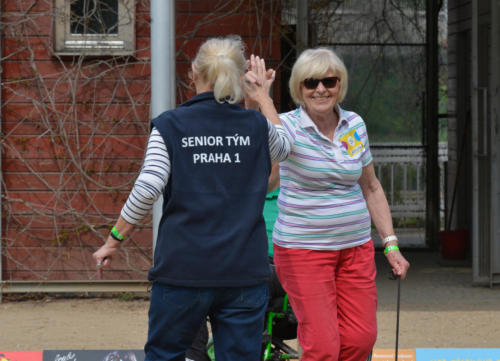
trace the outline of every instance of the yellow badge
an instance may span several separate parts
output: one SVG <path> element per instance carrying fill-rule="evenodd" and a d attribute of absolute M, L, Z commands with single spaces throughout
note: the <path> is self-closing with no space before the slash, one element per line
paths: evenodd
<path fill-rule="evenodd" d="M 364 150 L 364 146 L 360 138 L 355 129 L 353 129 L 341 137 L 340 140 L 342 144 L 350 156 L 354 156 L 355 155 L 363 150 Z"/>

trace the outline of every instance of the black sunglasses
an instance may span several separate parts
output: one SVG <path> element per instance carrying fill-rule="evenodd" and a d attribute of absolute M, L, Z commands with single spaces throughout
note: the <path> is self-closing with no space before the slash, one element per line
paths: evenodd
<path fill-rule="evenodd" d="M 321 79 L 309 78 L 304 80 L 303 83 L 305 87 L 306 88 L 310 90 L 315 90 L 318 85 L 321 82 L 325 88 L 334 88 L 340 80 L 339 77 L 328 77 Z"/>

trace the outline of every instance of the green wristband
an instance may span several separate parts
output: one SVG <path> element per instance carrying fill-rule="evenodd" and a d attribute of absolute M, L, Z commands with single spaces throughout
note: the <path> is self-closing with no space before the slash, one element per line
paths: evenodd
<path fill-rule="evenodd" d="M 116 226 L 113 226 L 110 233 L 112 237 L 113 238 L 118 241 L 121 242 L 126 239 L 126 237 L 120 234 L 116 228 Z"/>
<path fill-rule="evenodd" d="M 390 252 L 395 250 L 399 251 L 399 247 L 396 245 L 391 245 L 387 246 L 384 250 L 384 254 L 386 255 Z"/>

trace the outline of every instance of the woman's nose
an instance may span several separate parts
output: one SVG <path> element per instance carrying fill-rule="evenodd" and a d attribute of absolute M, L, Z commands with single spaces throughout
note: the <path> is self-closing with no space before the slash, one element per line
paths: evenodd
<path fill-rule="evenodd" d="M 317 91 L 321 92 L 326 91 L 326 88 L 321 81 L 320 81 L 317 86 L 316 88 L 316 92 Z"/>

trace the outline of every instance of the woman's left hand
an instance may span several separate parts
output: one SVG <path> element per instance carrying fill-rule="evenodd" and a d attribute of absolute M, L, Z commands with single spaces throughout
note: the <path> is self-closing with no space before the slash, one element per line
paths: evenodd
<path fill-rule="evenodd" d="M 394 250 L 388 253 L 387 253 L 386 257 L 390 265 L 391 265 L 393 274 L 400 277 L 401 279 L 405 279 L 406 277 L 407 272 L 410 266 L 409 262 L 406 260 L 399 250 Z"/>
<path fill-rule="evenodd" d="M 257 104 L 264 98 L 269 97 L 270 88 L 275 78 L 275 73 L 272 69 L 266 70 L 264 59 L 252 55 L 249 62 L 249 71 L 244 75 L 245 93 L 247 102 L 256 102 Z"/>

